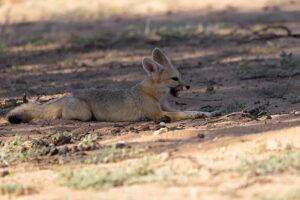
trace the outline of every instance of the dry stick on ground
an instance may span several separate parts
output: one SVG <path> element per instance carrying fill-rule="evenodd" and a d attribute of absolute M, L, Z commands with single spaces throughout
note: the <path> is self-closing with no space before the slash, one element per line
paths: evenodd
<path fill-rule="evenodd" d="M 6 13 L 5 20 L 5 22 L 4 23 L 0 25 L 0 37 L 4 40 L 8 39 L 6 37 L 7 35 L 5 34 L 7 26 L 9 25 L 10 21 L 10 9 L 8 9 Z"/>
<path fill-rule="evenodd" d="M 248 80 L 255 79 L 268 78 L 268 75 L 253 75 L 255 76 L 241 77 L 240 76 L 240 80 Z M 295 73 L 290 75 L 282 75 L 278 74 L 274 77 L 279 78 L 288 78 L 298 76 L 300 75 L 300 73 L 298 72 Z"/>
<path fill-rule="evenodd" d="M 178 156 L 173 156 L 169 159 L 173 159 L 173 160 L 178 158 L 181 159 L 186 159 L 192 163 L 197 169 L 197 170 L 204 169 L 208 170 L 212 175 L 217 175 L 221 173 L 228 171 L 226 170 L 220 170 L 214 169 L 199 163 L 196 158 L 195 158 L 191 156 L 187 156 L 177 155 Z"/>
<path fill-rule="evenodd" d="M 240 111 L 242 112 L 235 112 L 228 114 L 216 119 L 210 120 L 208 120 L 201 125 L 208 125 L 206 124 L 222 121 L 223 119 L 227 119 L 225 118 L 232 116 L 245 114 L 244 111 Z"/>
<path fill-rule="evenodd" d="M 300 34 L 293 34 L 291 30 L 287 27 L 282 25 L 275 25 L 273 26 L 267 26 L 257 31 L 252 31 L 250 30 L 252 35 L 246 38 L 241 41 L 242 43 L 247 42 L 247 43 L 249 42 L 261 40 L 269 40 L 281 38 L 287 37 L 296 38 L 300 38 Z M 273 34 L 267 34 L 266 32 L 271 29 L 276 29 L 280 30 L 280 29 L 285 31 L 287 33 L 283 35 Z M 244 28 L 248 30 L 250 29 L 248 28 Z"/>
<path fill-rule="evenodd" d="M 259 115 L 259 114 L 255 116 L 245 112 L 248 108 L 248 107 L 239 112 L 233 112 L 226 115 L 222 116 L 219 118 L 211 120 L 208 120 L 201 125 L 208 125 L 206 124 L 217 122 L 222 121 L 222 120 L 232 116 L 239 115 L 241 115 L 252 119 L 253 120 L 257 120 L 257 118 Z"/>

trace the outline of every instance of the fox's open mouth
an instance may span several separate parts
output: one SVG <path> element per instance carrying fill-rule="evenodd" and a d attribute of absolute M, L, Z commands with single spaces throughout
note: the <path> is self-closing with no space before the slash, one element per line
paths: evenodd
<path fill-rule="evenodd" d="M 170 94 L 174 96 L 174 97 L 178 97 L 179 92 L 185 89 L 184 88 L 183 86 L 178 86 L 170 89 Z"/>

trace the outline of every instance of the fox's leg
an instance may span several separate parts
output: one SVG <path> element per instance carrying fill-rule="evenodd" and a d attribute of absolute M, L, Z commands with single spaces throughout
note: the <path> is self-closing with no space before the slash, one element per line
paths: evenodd
<path fill-rule="evenodd" d="M 75 98 L 69 98 L 66 102 L 62 109 L 62 118 L 68 120 L 74 120 L 87 121 L 91 120 L 92 116 L 92 114 L 90 110 L 88 105 L 85 102 Z"/>
<path fill-rule="evenodd" d="M 208 113 L 210 112 L 192 111 L 181 111 L 171 108 L 168 102 L 169 101 L 165 101 L 163 102 L 162 103 L 162 110 L 165 111 L 166 111 L 164 115 L 166 115 L 172 118 L 172 117 L 168 115 L 172 115 L 175 119 L 175 120 L 182 119 L 186 119 L 200 117 L 211 117 L 216 116 L 220 114 L 220 112 L 216 112 Z"/>
<path fill-rule="evenodd" d="M 162 117 L 167 116 L 171 118 L 171 120 L 178 120 L 187 119 L 191 119 L 199 117 L 209 117 L 216 116 L 216 113 L 212 113 L 196 111 L 184 111 L 170 112 L 162 111 L 159 116 L 158 119 Z"/>

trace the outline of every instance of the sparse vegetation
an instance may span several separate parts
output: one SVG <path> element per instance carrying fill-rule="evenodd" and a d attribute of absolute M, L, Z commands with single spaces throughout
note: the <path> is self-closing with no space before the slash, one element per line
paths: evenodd
<path fill-rule="evenodd" d="M 292 52 L 288 53 L 287 53 L 283 51 L 280 55 L 281 58 L 280 63 L 281 67 L 286 70 L 288 70 L 290 76 L 291 76 L 297 65 L 297 63 L 293 58 L 293 54 Z"/>
<path fill-rule="evenodd" d="M 254 149 L 254 152 L 257 153 L 262 153 L 266 151 L 267 149 L 267 145 L 266 144 L 262 144 L 260 145 Z"/>
<path fill-rule="evenodd" d="M 38 145 L 34 143 L 32 145 L 28 146 L 24 145 L 25 137 L 24 137 L 17 135 L 10 141 L 6 140 L 2 140 L 0 143 L 0 166 L 6 166 L 10 163 L 17 161 L 18 162 L 24 162 L 30 160 L 30 158 L 43 154 L 48 151 L 47 147 L 41 147 L 43 148 L 38 147 Z"/>
<path fill-rule="evenodd" d="M 234 102 L 234 103 L 227 105 L 225 110 L 223 111 L 226 113 L 230 113 L 240 111 L 245 108 L 245 104 L 243 103 L 241 103 L 237 101 Z"/>
<path fill-rule="evenodd" d="M 40 46 L 47 45 L 54 42 L 54 40 L 48 37 L 42 36 L 40 37 L 38 37 L 30 40 L 26 42 L 25 46 Z"/>
<path fill-rule="evenodd" d="M 51 135 L 50 140 L 54 145 L 60 145 L 62 142 L 62 144 L 66 142 L 66 140 L 70 141 L 72 136 L 72 133 L 67 131 L 63 131 L 65 132 L 60 133 L 62 132 L 58 132 L 55 134 Z"/>
<path fill-rule="evenodd" d="M 266 97 L 271 98 L 281 98 L 288 92 L 287 90 L 283 90 L 281 91 L 277 89 L 277 90 L 274 88 L 266 87 L 264 87 L 260 89 L 259 94 Z"/>
<path fill-rule="evenodd" d="M 115 168 L 111 170 L 105 169 L 99 169 L 95 168 L 91 169 L 83 169 L 79 171 L 74 170 L 69 168 L 64 168 L 58 169 L 58 184 L 61 185 L 71 187 L 75 189 L 81 189 L 92 188 L 96 189 L 114 187 L 126 185 L 130 185 L 144 182 L 148 181 L 150 177 L 154 174 L 154 171 L 150 164 L 149 158 L 145 158 L 142 162 L 136 163 L 127 167 L 121 167 Z"/>
<path fill-rule="evenodd" d="M 300 189 L 298 189 L 300 188 L 289 191 L 288 192 L 281 196 L 263 196 L 257 199 L 262 200 L 296 200 L 300 199 Z"/>
<path fill-rule="evenodd" d="M 6 49 L 7 47 L 6 42 L 4 41 L 0 41 L 0 52 Z"/>
<path fill-rule="evenodd" d="M 101 169 L 97 168 L 76 170 L 69 168 L 57 168 L 58 180 L 58 184 L 62 186 L 67 186 L 76 189 L 84 189 L 91 188 L 95 189 L 115 187 L 151 182 L 165 182 L 170 184 L 175 183 L 178 177 L 183 176 L 191 176 L 196 177 L 195 173 L 191 171 L 185 171 L 175 172 L 168 170 L 155 171 L 151 164 L 153 159 L 148 157 L 144 157 L 143 160 L 132 164 L 127 167 L 122 166 L 109 169 Z"/>
<path fill-rule="evenodd" d="M 80 141 L 78 145 L 80 146 L 83 145 L 87 145 L 91 144 L 96 141 L 97 141 L 98 137 L 98 136 L 94 134 L 95 135 L 91 134 L 86 135 L 81 141 Z"/>
<path fill-rule="evenodd" d="M 296 151 L 290 151 L 282 153 L 284 154 L 282 155 L 272 155 L 265 159 L 259 160 L 247 161 L 249 160 L 242 160 L 242 166 L 238 169 L 246 175 L 250 176 L 251 175 L 257 175 L 255 176 L 264 175 L 276 174 L 285 173 L 289 173 L 293 174 L 298 173 L 300 172 L 300 152 Z"/>
<path fill-rule="evenodd" d="M 137 147 L 127 150 L 126 148 L 118 149 L 117 150 L 116 146 L 111 146 L 113 147 L 107 147 L 102 150 L 101 153 L 99 153 L 90 157 L 84 159 L 80 159 L 80 163 L 81 162 L 89 164 L 94 163 L 92 164 L 103 163 L 112 162 L 129 157 L 132 157 L 137 155 L 143 152 L 145 152 L 145 149 Z"/>
<path fill-rule="evenodd" d="M 288 98 L 288 100 L 291 104 L 295 104 L 300 103 L 300 98 L 297 96 L 292 96 Z"/>
<path fill-rule="evenodd" d="M 27 185 L 21 183 L 15 182 L 7 182 L 5 181 L 0 183 L 0 194 L 3 195 L 20 195 L 27 194 L 29 191 L 29 189 Z"/>

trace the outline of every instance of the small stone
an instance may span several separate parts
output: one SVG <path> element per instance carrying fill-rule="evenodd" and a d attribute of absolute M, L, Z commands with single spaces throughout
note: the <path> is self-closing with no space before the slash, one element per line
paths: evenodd
<path fill-rule="evenodd" d="M 51 160 L 49 159 L 45 159 L 45 161 L 43 161 L 47 164 L 50 164 L 51 162 Z"/>
<path fill-rule="evenodd" d="M 116 148 L 124 148 L 125 146 L 125 141 L 118 141 L 116 145 Z"/>
<path fill-rule="evenodd" d="M 85 151 L 85 147 L 81 146 L 78 147 L 79 151 Z"/>
<path fill-rule="evenodd" d="M 220 148 L 220 151 L 224 152 L 226 149 L 226 147 L 224 146 Z"/>
<path fill-rule="evenodd" d="M 141 132 L 142 131 L 146 131 L 150 130 L 150 126 L 147 124 L 140 127 Z"/>
<path fill-rule="evenodd" d="M 153 136 L 155 136 L 166 132 L 169 130 L 166 128 L 160 128 L 159 130 L 155 131 L 154 130 Z"/>
<path fill-rule="evenodd" d="M 273 118 L 269 115 L 267 115 L 266 119 L 271 119 Z"/>
<path fill-rule="evenodd" d="M 121 130 L 119 128 L 111 130 L 111 133 L 114 135 L 118 135 L 116 134 L 120 133 Z"/>
<path fill-rule="evenodd" d="M 68 147 L 64 147 L 59 149 L 59 154 L 65 154 L 69 152 L 69 148 Z"/>
<path fill-rule="evenodd" d="M 73 146 L 72 149 L 73 152 L 78 152 L 79 151 L 78 146 Z"/>
<path fill-rule="evenodd" d="M 123 125 L 119 124 L 114 124 L 114 127 L 125 127 Z"/>
<path fill-rule="evenodd" d="M 160 126 L 165 126 L 167 124 L 164 122 L 160 122 L 160 124 L 159 122 Z"/>
<path fill-rule="evenodd" d="M 8 170 L 4 170 L 1 174 L 1 177 L 4 177 L 10 174 Z"/>
<path fill-rule="evenodd" d="M 161 154 L 160 153 L 159 158 L 164 162 L 168 160 L 168 159 L 171 155 L 169 152 L 165 152 Z"/>
<path fill-rule="evenodd" d="M 87 146 L 86 145 L 85 150 L 88 151 L 92 150 L 92 147 L 91 146 Z"/>
<path fill-rule="evenodd" d="M 196 135 L 198 136 L 197 137 L 201 139 L 205 138 L 205 135 L 200 133 Z"/>

